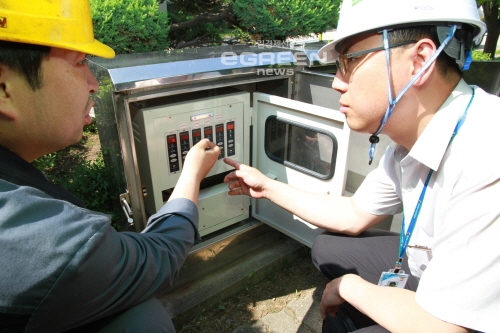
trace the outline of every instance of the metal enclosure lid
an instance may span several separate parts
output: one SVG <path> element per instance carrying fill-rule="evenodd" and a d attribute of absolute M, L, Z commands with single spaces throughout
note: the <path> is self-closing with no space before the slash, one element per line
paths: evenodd
<path fill-rule="evenodd" d="M 253 156 L 252 160 L 253 166 L 269 177 L 277 180 L 308 192 L 330 195 L 343 195 L 347 174 L 347 157 L 350 134 L 350 130 L 345 120 L 345 116 L 338 111 L 276 96 L 259 93 L 254 93 L 253 112 L 253 118 L 252 123 L 254 128 L 253 139 Z M 337 142 L 337 153 L 335 163 L 335 172 L 332 179 L 320 179 L 293 169 L 283 164 L 278 163 L 270 159 L 266 153 L 264 141 L 266 137 L 265 122 L 269 116 L 276 116 L 284 120 L 328 133 L 334 136 Z M 311 247 L 317 235 L 325 230 L 314 226 L 266 199 L 252 199 L 252 216 L 306 245 Z"/>
<path fill-rule="evenodd" d="M 193 83 L 198 80 L 209 79 L 218 79 L 230 75 L 250 73 L 255 73 L 258 68 L 281 67 L 293 67 L 298 65 L 294 50 L 285 48 L 242 45 L 231 46 L 209 47 L 130 54 L 118 55 L 112 59 L 92 57 L 91 61 L 102 70 L 108 71 L 115 92 L 124 91 L 182 82 Z"/>
<path fill-rule="evenodd" d="M 318 52 L 322 46 L 326 45 L 326 42 L 322 41 L 307 41 L 303 43 L 297 42 L 295 44 L 291 45 L 290 49 L 294 52 L 297 59 L 297 65 L 307 67 L 316 67 L 321 68 L 322 72 L 324 68 L 332 69 L 331 65 L 327 66 L 323 64 L 319 61 Z"/>

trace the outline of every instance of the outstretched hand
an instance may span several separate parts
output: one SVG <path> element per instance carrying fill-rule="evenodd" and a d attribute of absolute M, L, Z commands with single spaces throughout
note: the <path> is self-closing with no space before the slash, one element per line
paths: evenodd
<path fill-rule="evenodd" d="M 235 170 L 225 176 L 224 182 L 230 182 L 228 187 L 229 189 L 229 195 L 239 195 L 244 194 L 256 198 L 266 198 L 266 184 L 271 180 L 255 168 L 254 168 L 234 160 L 228 158 L 224 158 L 225 163 L 235 168 Z"/>

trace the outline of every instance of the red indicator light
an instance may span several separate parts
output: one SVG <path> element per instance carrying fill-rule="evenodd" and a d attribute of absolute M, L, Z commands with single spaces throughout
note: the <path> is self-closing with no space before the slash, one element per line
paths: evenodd
<path fill-rule="evenodd" d="M 167 139 L 168 143 L 176 143 L 176 137 L 172 136 L 173 137 L 168 137 Z"/>
<path fill-rule="evenodd" d="M 205 134 L 207 135 L 212 134 L 212 129 L 205 129 Z"/>
<path fill-rule="evenodd" d="M 218 126 L 217 128 L 216 126 L 216 132 L 223 132 L 223 127 L 222 126 Z"/>
<path fill-rule="evenodd" d="M 234 123 L 228 123 L 227 126 L 228 131 L 229 130 L 233 130 L 234 128 Z"/>
<path fill-rule="evenodd" d="M 180 140 L 188 140 L 189 139 L 189 135 L 187 134 L 182 134 L 184 135 L 180 135 Z"/>

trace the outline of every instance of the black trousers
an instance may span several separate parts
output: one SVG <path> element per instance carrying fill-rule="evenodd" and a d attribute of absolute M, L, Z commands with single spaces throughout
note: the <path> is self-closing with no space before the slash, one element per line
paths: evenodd
<path fill-rule="evenodd" d="M 125 311 L 72 330 L 64 333 L 153 333 L 176 333 L 175 329 L 169 315 L 160 301 L 155 297 Z"/>
<path fill-rule="evenodd" d="M 372 283 L 377 284 L 382 272 L 394 268 L 399 253 L 399 234 L 379 229 L 370 229 L 356 237 L 332 233 L 324 233 L 318 236 L 312 248 L 312 260 L 315 266 L 328 278 L 332 280 L 349 273 L 355 274 Z M 345 303 L 341 307 L 341 312 L 349 317 L 358 332 L 389 332 L 349 304 Z M 405 289 L 416 291 L 418 280 L 410 275 Z M 330 318 L 325 322 L 325 332 L 336 332 L 334 320 Z M 409 274 L 409 268 L 405 256 L 402 269 Z"/>

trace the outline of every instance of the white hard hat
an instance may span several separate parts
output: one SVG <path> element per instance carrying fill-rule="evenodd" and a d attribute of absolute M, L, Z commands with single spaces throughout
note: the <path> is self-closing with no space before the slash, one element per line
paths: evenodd
<path fill-rule="evenodd" d="M 364 32 L 379 31 L 386 28 L 405 27 L 421 25 L 442 25 L 466 23 L 474 27 L 474 40 L 481 40 L 486 30 L 486 24 L 481 21 L 475 0 L 344 0 L 341 8 L 335 40 L 321 48 L 318 53 L 319 60 L 323 63 L 330 63 L 338 59 L 339 55 L 336 46 L 345 39 Z"/>

